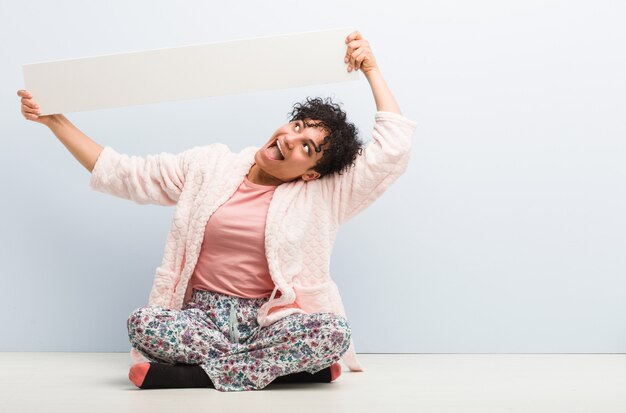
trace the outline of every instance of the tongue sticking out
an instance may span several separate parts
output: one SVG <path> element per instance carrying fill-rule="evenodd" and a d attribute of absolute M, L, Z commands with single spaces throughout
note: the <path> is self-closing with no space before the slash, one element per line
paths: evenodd
<path fill-rule="evenodd" d="M 275 146 L 272 146 L 267 149 L 267 153 L 270 158 L 274 160 L 284 160 L 284 158 L 281 154 L 277 146 L 273 145 Z"/>

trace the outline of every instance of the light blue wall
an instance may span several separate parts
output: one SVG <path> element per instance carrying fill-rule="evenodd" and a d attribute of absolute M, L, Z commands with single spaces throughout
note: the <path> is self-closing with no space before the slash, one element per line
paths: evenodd
<path fill-rule="evenodd" d="M 340 230 L 330 269 L 342 292 L 358 352 L 626 352 L 626 137 L 624 5 L 617 2 L 498 1 L 378 2 L 220 2 L 216 9 L 207 2 L 46 1 L 0 2 L 2 148 L 0 155 L 2 186 L 0 247 L 1 273 L 0 351 L 128 351 L 126 320 L 132 310 L 146 304 L 155 268 L 159 265 L 174 208 L 140 205 L 90 190 L 88 173 L 46 127 L 22 119 L 16 90 L 24 88 L 21 64 L 349 26 L 357 27 L 371 43 L 376 58 L 405 115 L 419 123 L 408 170 L 381 198 Z M 263 143 L 286 120 L 292 104 L 308 96 L 331 96 L 341 103 L 369 142 L 375 107 L 366 79 L 355 82 L 69 114 L 67 118 L 98 143 L 132 155 L 182 151 L 193 146 L 223 141 L 234 150 Z"/>

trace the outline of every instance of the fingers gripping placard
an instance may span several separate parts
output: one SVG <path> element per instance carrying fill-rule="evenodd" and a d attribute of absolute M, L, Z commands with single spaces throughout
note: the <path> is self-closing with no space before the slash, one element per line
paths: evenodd
<path fill-rule="evenodd" d="M 354 80 L 359 78 L 357 71 L 347 72 L 344 60 L 346 49 L 345 38 L 354 29 L 346 28 L 321 31 L 262 37 L 119 54 L 53 61 L 23 65 L 25 89 L 29 90 L 40 106 L 42 115 L 73 112 L 199 98 L 204 97 Z"/>

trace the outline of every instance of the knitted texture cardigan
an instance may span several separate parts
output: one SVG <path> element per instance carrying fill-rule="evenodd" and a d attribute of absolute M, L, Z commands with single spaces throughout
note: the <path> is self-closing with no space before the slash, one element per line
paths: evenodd
<path fill-rule="evenodd" d="M 347 318 L 337 285 L 330 277 L 329 271 L 332 249 L 339 227 L 373 202 L 406 170 L 416 123 L 397 113 L 376 111 L 373 140 L 365 146 L 352 167 L 340 175 L 335 173 L 309 182 L 299 180 L 276 186 L 266 217 L 265 248 L 270 275 L 275 285 L 269 300 L 258 309 L 257 320 L 260 326 L 267 326 L 288 315 L 295 313 L 331 312 Z M 211 215 L 234 194 L 253 164 L 258 147 L 248 147 L 237 153 L 231 152 L 225 144 L 215 143 L 189 149 L 179 154 L 162 153 L 143 157 L 120 154 L 108 146 L 104 147 L 92 171 L 90 185 L 92 189 L 141 204 L 176 205 L 161 264 L 156 269 L 148 304 L 180 309 L 191 299 L 192 289 L 189 281 L 198 259 L 206 225 Z M 363 371 L 357 358 L 352 337 L 349 348 L 341 359 L 351 371 Z M 134 362 L 148 361 L 138 352 L 131 348 L 131 357 Z"/>

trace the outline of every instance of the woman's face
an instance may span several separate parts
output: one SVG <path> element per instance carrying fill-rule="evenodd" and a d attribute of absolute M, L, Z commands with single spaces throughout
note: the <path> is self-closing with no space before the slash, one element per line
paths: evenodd
<path fill-rule="evenodd" d="M 316 152 L 328 132 L 320 126 L 314 126 L 315 120 L 305 119 L 290 122 L 277 129 L 266 144 L 255 153 L 255 163 L 264 173 L 283 182 L 289 182 L 300 178 L 306 181 L 318 179 L 320 174 L 312 170 L 316 163 L 322 158 L 324 151 Z"/>

